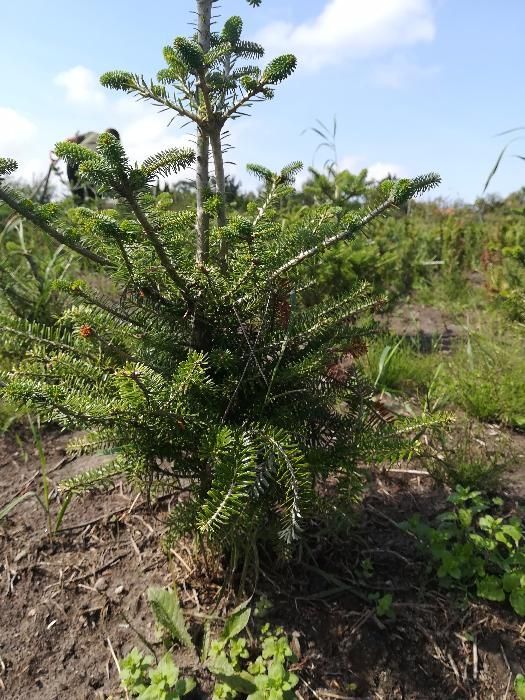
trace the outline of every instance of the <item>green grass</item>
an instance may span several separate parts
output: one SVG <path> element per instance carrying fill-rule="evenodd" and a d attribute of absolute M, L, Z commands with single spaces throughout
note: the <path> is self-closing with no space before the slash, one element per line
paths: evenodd
<path fill-rule="evenodd" d="M 510 437 L 503 429 L 493 429 L 483 424 L 494 423 L 516 429 L 525 429 L 525 334 L 519 324 L 510 324 L 495 312 L 478 314 L 475 320 L 470 319 L 465 340 L 458 341 L 450 355 L 434 350 L 427 354 L 419 352 L 415 341 L 393 336 L 384 336 L 371 344 L 366 355 L 361 361 L 362 368 L 378 392 L 400 397 L 412 411 L 416 404 L 428 412 L 445 410 L 455 415 L 455 421 L 430 432 L 425 439 L 426 446 L 420 453 L 424 467 L 439 481 L 453 487 L 459 484 L 475 488 L 496 489 L 502 473 L 517 463 Z"/>
<path fill-rule="evenodd" d="M 499 331 L 489 326 L 478 332 L 469 334 L 467 341 L 449 360 L 441 377 L 441 385 L 450 402 L 460 407 L 471 416 L 483 421 L 494 421 L 525 430 L 525 335 L 517 330 Z"/>
<path fill-rule="evenodd" d="M 422 453 L 422 464 L 436 480 L 453 488 L 459 485 L 490 491 L 496 489 L 504 471 L 516 465 L 518 458 L 509 435 L 505 430 L 492 430 L 475 420 L 463 415 L 457 415 L 456 420 L 445 427 L 436 427 L 428 437 L 426 449 Z"/>
<path fill-rule="evenodd" d="M 412 301 L 427 306 L 431 306 L 456 315 L 462 315 L 469 311 L 479 311 L 485 309 L 490 303 L 491 297 L 486 289 L 482 286 L 469 283 L 461 273 L 453 273 L 449 275 L 439 274 L 432 281 L 426 280 L 419 281 L 412 295 Z"/>
<path fill-rule="evenodd" d="M 400 339 L 393 336 L 383 336 L 369 346 L 367 354 L 362 361 L 361 366 L 367 376 L 379 392 L 386 392 L 396 394 L 406 393 L 419 395 L 426 394 L 432 385 L 438 367 L 442 360 L 442 356 L 436 352 L 425 354 L 419 353 L 413 341 L 406 339 Z"/>
<path fill-rule="evenodd" d="M 386 335 L 371 343 L 366 356 L 361 360 L 361 368 L 379 392 L 416 397 L 429 405 L 461 410 L 468 415 L 483 422 L 495 422 L 519 429 L 525 429 L 525 330 L 522 324 L 510 322 L 497 311 L 470 313 L 465 310 L 464 319 L 466 338 L 457 342 L 451 355 L 447 355 L 436 349 L 429 353 L 420 353 L 415 341 Z"/>

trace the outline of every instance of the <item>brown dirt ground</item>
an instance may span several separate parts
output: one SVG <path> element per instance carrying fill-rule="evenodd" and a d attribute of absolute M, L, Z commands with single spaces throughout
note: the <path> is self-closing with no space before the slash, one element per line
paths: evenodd
<path fill-rule="evenodd" d="M 429 352 L 434 348 L 446 351 L 450 350 L 454 339 L 461 338 L 465 332 L 463 328 L 453 316 L 437 308 L 411 302 L 401 304 L 387 314 L 378 316 L 379 322 L 387 332 L 393 335 L 401 336 L 415 340 L 422 352 Z"/>
<path fill-rule="evenodd" d="M 417 510 L 429 516 L 443 508 L 446 491 L 421 474 L 375 472 L 351 532 L 328 540 L 313 528 L 298 559 L 280 568 L 262 555 L 258 589 L 272 601 L 271 619 L 299 641 L 300 699 L 361 698 L 380 700 L 447 700 L 454 698 L 497 700 L 511 697 L 510 678 L 525 669 L 525 626 L 505 607 L 460 600 L 436 589 L 414 541 L 393 525 Z M 202 559 L 190 542 L 180 543 L 169 562 L 157 547 L 169 501 L 164 500 L 152 509 L 120 485 L 107 494 L 93 494 L 76 500 L 69 508 L 59 533 L 50 541 L 45 530 L 45 515 L 35 499 L 23 501 L 0 525 L 0 697 L 12 700 L 84 700 L 121 697 L 113 654 L 121 658 L 134 645 L 143 647 L 138 634 L 153 641 L 154 629 L 144 596 L 147 586 L 177 584 L 190 620 L 212 607 L 222 583 L 220 562 L 210 564 L 216 573 L 207 578 Z M 9 436 L 0 439 L 0 508 L 17 495 L 41 488 L 38 458 L 30 442 Z M 93 458 L 66 463 L 64 456 L 65 435 L 47 434 L 44 442 L 52 483 L 91 465 Z M 366 592 L 393 593 L 395 620 L 378 619 Z M 507 497 L 510 509 L 522 501 L 523 479 L 518 477 Z M 359 575 L 364 557 L 374 564 L 370 579 Z M 191 659 L 180 658 L 181 667 L 191 667 Z"/>

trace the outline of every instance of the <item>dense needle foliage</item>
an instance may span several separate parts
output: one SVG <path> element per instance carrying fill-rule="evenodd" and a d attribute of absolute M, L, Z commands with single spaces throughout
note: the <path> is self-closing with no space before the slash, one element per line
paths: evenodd
<path fill-rule="evenodd" d="M 262 70 L 246 63 L 263 57 L 263 47 L 242 38 L 242 19 L 230 17 L 220 33 L 210 31 L 212 0 L 197 0 L 197 34 L 189 39 L 179 37 L 163 51 L 166 64 L 154 82 L 121 70 L 104 74 L 102 84 L 144 98 L 196 124 L 198 149 L 169 149 L 138 164 L 130 163 L 120 142 L 108 132 L 100 137 L 96 154 L 72 142 L 57 145 L 56 153 L 78 165 L 83 179 L 118 199 L 120 209 L 98 211 L 82 207 L 63 212 L 56 204 L 35 205 L 0 181 L 0 198 L 34 225 L 90 262 L 115 288 L 106 294 L 84 280 L 55 282 L 55 288 L 70 301 L 53 326 L 4 316 L 2 332 L 30 336 L 33 345 L 19 366 L 3 375 L 3 394 L 69 430 L 84 429 L 87 433 L 71 442 L 74 453 L 110 452 L 115 456 L 107 465 L 62 484 L 67 495 L 103 486 L 123 474 L 148 494 L 167 492 L 181 495 L 170 519 L 172 535 L 196 530 L 211 541 L 236 543 L 247 549 L 262 536 L 289 545 L 300 535 L 305 518 L 324 509 L 318 485 L 330 477 L 346 500 L 356 491 L 358 461 L 393 457 L 403 446 L 408 427 L 391 424 L 356 364 L 374 330 L 366 316 L 382 302 L 362 280 L 343 296 L 306 308 L 303 295 L 316 283 L 305 275 L 336 242 L 353 239 L 371 221 L 438 183 L 437 175 L 383 182 L 376 208 L 346 210 L 337 203 L 315 204 L 285 224 L 277 206 L 292 193 L 298 162 L 275 174 L 261 166 L 250 166 L 263 185 L 259 200 L 242 212 L 227 207 L 221 137 L 225 124 L 256 100 L 272 98 L 274 87 L 292 73 L 297 61 L 289 54 L 273 60 Z M 197 206 L 175 211 L 151 190 L 158 178 L 182 171 L 196 164 Z M 0 160 L 0 178 L 9 175 L 17 165 L 9 159 Z M 208 172 L 210 150 L 213 156 L 214 178 Z"/>

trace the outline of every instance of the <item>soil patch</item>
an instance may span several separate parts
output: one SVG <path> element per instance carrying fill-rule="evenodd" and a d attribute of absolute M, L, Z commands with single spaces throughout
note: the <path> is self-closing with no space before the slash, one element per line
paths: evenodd
<path fill-rule="evenodd" d="M 257 590 L 271 601 L 270 618 L 295 639 L 300 655 L 298 666 L 300 698 L 359 698 L 393 700 L 447 700 L 454 698 L 497 700 L 508 697 L 511 677 L 525 668 L 525 643 L 521 622 L 506 607 L 461 600 L 439 591 L 414 540 L 395 525 L 417 511 L 431 517 L 444 507 L 447 492 L 421 473 L 372 473 L 365 501 L 356 509 L 355 526 L 327 540 L 320 521 L 311 531 L 297 558 L 280 567 L 262 551 Z M 112 652 L 120 659 L 133 646 L 144 647 L 138 635 L 154 640 L 153 622 L 143 594 L 150 585 L 177 585 L 189 620 L 198 621 L 213 605 L 223 581 L 222 562 L 210 562 L 217 575 L 209 579 L 202 560 L 192 542 L 181 542 L 168 561 L 158 547 L 170 501 L 166 497 L 152 508 L 120 485 L 109 493 L 84 496 L 71 504 L 58 535 L 48 538 L 45 513 L 34 498 L 21 502 L 0 525 L 0 696 L 14 700 L 84 700 L 122 697 Z M 31 444 L 8 436 L 0 440 L 0 508 L 16 495 L 41 490 L 38 458 Z M 64 475 L 86 467 L 86 462 L 64 462 L 65 435 L 46 435 L 45 444 L 50 479 L 56 484 Z M 392 595 L 392 618 L 378 616 L 374 596 Z M 181 668 L 191 669 L 193 659 L 180 657 Z"/>
<path fill-rule="evenodd" d="M 421 352 L 431 352 L 434 348 L 446 351 L 450 350 L 454 339 L 464 336 L 464 329 L 449 315 L 437 308 L 413 303 L 407 303 L 399 306 L 387 316 L 379 319 L 388 333 L 413 340 Z"/>

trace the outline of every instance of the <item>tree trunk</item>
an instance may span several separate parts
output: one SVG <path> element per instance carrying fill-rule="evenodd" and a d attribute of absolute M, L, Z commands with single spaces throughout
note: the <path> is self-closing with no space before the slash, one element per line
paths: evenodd
<path fill-rule="evenodd" d="M 196 203 L 197 207 L 196 220 L 197 235 L 196 246 L 196 259 L 198 263 L 203 264 L 207 262 L 209 254 L 209 238 L 210 216 L 206 212 L 204 206 L 209 187 L 209 136 L 200 126 L 197 135 L 197 163 L 196 186 L 197 190 Z M 210 51 L 211 17 L 213 0 L 197 0 L 197 32 L 198 42 L 204 52 Z"/>
<path fill-rule="evenodd" d="M 209 188 L 209 139 L 199 126 L 198 132 L 197 143 L 196 208 L 196 224 L 197 230 L 196 253 L 196 261 L 203 264 L 207 262 L 209 254 L 209 238 L 210 216 L 205 210 L 205 202 Z"/>
<path fill-rule="evenodd" d="M 221 130 L 218 128 L 211 132 L 210 140 L 213 156 L 214 164 L 216 187 L 216 192 L 220 197 L 220 203 L 218 211 L 218 226 L 225 226 L 227 222 L 225 195 L 225 183 L 224 162 L 222 150 L 221 135 Z"/>

